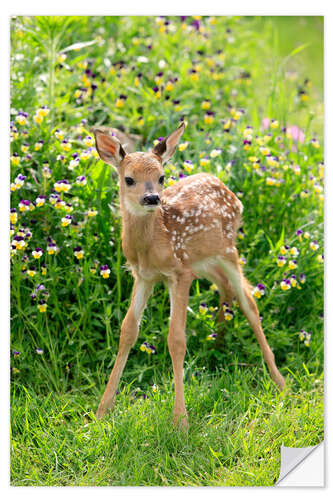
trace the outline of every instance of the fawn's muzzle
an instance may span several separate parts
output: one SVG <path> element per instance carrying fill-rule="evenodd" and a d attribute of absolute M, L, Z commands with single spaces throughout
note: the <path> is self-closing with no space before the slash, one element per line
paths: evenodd
<path fill-rule="evenodd" d="M 148 194 L 143 197 L 143 205 L 159 205 L 160 201 L 160 198 L 158 194 Z"/>

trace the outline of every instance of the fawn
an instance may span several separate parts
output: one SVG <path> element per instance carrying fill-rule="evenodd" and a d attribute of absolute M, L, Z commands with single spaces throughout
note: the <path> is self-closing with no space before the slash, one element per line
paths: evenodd
<path fill-rule="evenodd" d="M 97 418 L 101 418 L 114 404 L 117 387 L 131 348 L 136 343 L 141 316 L 156 282 L 163 281 L 168 287 L 170 295 L 170 323 L 168 337 L 168 346 L 173 365 L 175 392 L 174 413 L 174 424 L 179 423 L 184 429 L 188 426 L 183 387 L 183 365 L 186 348 L 185 326 L 189 291 L 193 279 L 203 277 L 215 283 L 220 293 L 220 309 L 218 320 L 224 322 L 223 302 L 230 302 L 235 297 L 252 328 L 259 344 L 273 380 L 282 391 L 285 382 L 275 363 L 274 357 L 262 329 L 256 303 L 251 294 L 251 287 L 243 275 L 235 242 L 243 208 L 242 203 L 218 178 L 206 173 L 189 176 L 163 190 L 164 178 L 163 165 L 174 153 L 185 128 L 183 122 L 180 127 L 159 143 L 149 152 L 126 152 L 113 129 L 101 128 L 94 129 L 97 151 L 104 162 L 117 167 L 119 178 L 120 207 L 122 219 L 122 248 L 133 274 L 134 282 L 130 306 L 122 324 L 118 351 L 115 363 L 97 412 Z"/>

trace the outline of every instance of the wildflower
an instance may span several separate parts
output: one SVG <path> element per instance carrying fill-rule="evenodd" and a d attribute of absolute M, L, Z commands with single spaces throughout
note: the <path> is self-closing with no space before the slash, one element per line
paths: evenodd
<path fill-rule="evenodd" d="M 36 292 L 43 291 L 45 290 L 45 286 L 42 284 L 38 284 L 36 287 Z"/>
<path fill-rule="evenodd" d="M 36 348 L 36 353 L 39 355 L 43 355 L 44 351 L 40 348 Z"/>
<path fill-rule="evenodd" d="M 16 359 L 17 356 L 18 358 L 21 353 L 19 351 L 15 350 L 13 350 L 13 355 Z"/>
<path fill-rule="evenodd" d="M 30 266 L 28 270 L 27 269 L 27 273 L 30 277 L 34 277 L 36 273 L 36 271 L 35 266 Z"/>
<path fill-rule="evenodd" d="M 19 111 L 16 117 L 16 122 L 20 124 L 18 125 L 24 125 L 28 122 L 27 121 L 28 114 L 22 111 Z"/>
<path fill-rule="evenodd" d="M 304 238 L 306 239 L 310 239 L 311 236 L 309 232 L 305 232 L 304 234 Z"/>
<path fill-rule="evenodd" d="M 193 170 L 193 164 L 190 160 L 186 160 L 183 164 L 185 170 L 189 173 Z"/>
<path fill-rule="evenodd" d="M 312 332 L 305 332 L 305 336 L 304 345 L 307 347 L 309 347 L 311 338 Z"/>
<path fill-rule="evenodd" d="M 201 104 L 201 108 L 205 110 L 209 110 L 211 106 L 211 104 L 210 100 L 204 100 Z"/>
<path fill-rule="evenodd" d="M 290 278 L 290 282 L 292 287 L 296 287 L 297 285 L 297 279 L 295 275 L 291 275 Z"/>
<path fill-rule="evenodd" d="M 16 224 L 18 219 L 18 216 L 16 208 L 12 208 L 10 211 L 10 221 L 12 224 Z"/>
<path fill-rule="evenodd" d="M 211 341 L 216 339 L 217 335 L 216 333 L 213 333 L 209 334 L 206 338 L 206 340 Z"/>
<path fill-rule="evenodd" d="M 46 200 L 46 196 L 42 195 L 39 195 L 36 199 L 35 201 L 36 207 L 40 207 L 44 205 Z"/>
<path fill-rule="evenodd" d="M 43 106 L 36 111 L 36 114 L 39 116 L 43 117 L 43 118 L 47 116 L 48 115 L 50 110 L 45 105 Z"/>
<path fill-rule="evenodd" d="M 60 180 L 54 183 L 54 188 L 56 192 L 67 192 L 70 190 L 71 186 L 68 180 L 64 179 L 65 180 Z"/>
<path fill-rule="evenodd" d="M 290 247 L 288 245 L 284 245 L 280 247 L 280 252 L 283 256 L 284 255 L 288 254 L 289 250 Z"/>
<path fill-rule="evenodd" d="M 42 264 L 41 269 L 41 273 L 44 277 L 47 273 L 47 269 L 45 265 L 43 266 Z"/>
<path fill-rule="evenodd" d="M 84 251 L 81 246 L 76 246 L 73 250 L 73 252 L 75 256 L 78 260 L 82 259 L 84 255 Z"/>
<path fill-rule="evenodd" d="M 207 156 L 205 157 L 200 159 L 200 165 L 203 166 L 207 166 L 209 164 L 210 160 Z"/>
<path fill-rule="evenodd" d="M 277 263 L 278 267 L 281 267 L 285 265 L 286 261 L 286 257 L 282 255 L 278 255 L 277 259 Z"/>
<path fill-rule="evenodd" d="M 224 317 L 226 321 L 231 321 L 233 319 L 234 315 L 233 311 L 231 309 L 227 308 L 224 311 Z"/>
<path fill-rule="evenodd" d="M 101 276 L 105 279 L 109 278 L 110 273 L 110 269 L 109 269 L 108 265 L 101 265 L 100 268 L 100 272 Z"/>
<path fill-rule="evenodd" d="M 152 389 L 152 390 L 155 394 L 158 390 L 158 386 L 155 384 L 153 384 Z"/>
<path fill-rule="evenodd" d="M 28 200 L 21 200 L 19 203 L 19 210 L 22 212 L 31 210 L 30 209 L 30 201 Z"/>
<path fill-rule="evenodd" d="M 69 213 L 73 211 L 73 207 L 71 203 L 66 203 L 64 206 L 64 208 L 67 214 L 68 213 Z"/>
<path fill-rule="evenodd" d="M 41 259 L 39 258 L 43 255 L 43 251 L 42 248 L 38 247 L 36 248 L 34 248 L 36 249 L 32 251 L 32 254 L 35 259 Z"/>
<path fill-rule="evenodd" d="M 270 149 L 266 147 L 260 147 L 260 152 L 265 156 L 271 155 L 270 154 Z"/>
<path fill-rule="evenodd" d="M 238 231 L 238 238 L 240 239 L 244 239 L 245 235 L 245 234 L 242 228 L 241 227 Z"/>
<path fill-rule="evenodd" d="M 27 153 L 29 148 L 29 144 L 27 143 L 23 143 L 21 146 L 21 152 L 26 153 Z"/>
<path fill-rule="evenodd" d="M 278 184 L 276 180 L 277 179 L 275 179 L 271 177 L 267 177 L 266 180 L 266 184 L 269 186 L 274 186 Z"/>
<path fill-rule="evenodd" d="M 293 260 L 289 261 L 288 265 L 289 269 L 291 269 L 292 270 L 297 268 L 298 266 L 297 262 L 296 260 Z"/>
<path fill-rule="evenodd" d="M 291 283 L 289 279 L 286 279 L 281 281 L 280 285 L 283 291 L 285 291 L 291 288 Z"/>
<path fill-rule="evenodd" d="M 279 124 L 278 120 L 272 119 L 271 122 L 271 127 L 274 129 L 278 128 Z"/>
<path fill-rule="evenodd" d="M 317 261 L 321 263 L 324 262 L 324 256 L 322 254 L 318 254 L 316 258 Z"/>
<path fill-rule="evenodd" d="M 75 157 L 77 158 L 72 159 L 69 164 L 68 169 L 72 171 L 79 165 L 80 159 L 79 157 Z"/>
<path fill-rule="evenodd" d="M 27 242 L 25 240 L 24 236 L 16 235 L 13 239 L 12 244 L 15 250 L 22 250 L 27 246 Z"/>
<path fill-rule="evenodd" d="M 42 174 L 44 178 L 50 178 L 52 173 L 50 168 L 46 165 L 45 164 L 42 168 Z"/>
<path fill-rule="evenodd" d="M 299 228 L 296 232 L 296 234 L 298 238 L 299 241 L 302 241 L 302 237 L 303 231 L 300 229 Z"/>
<path fill-rule="evenodd" d="M 257 298 L 259 299 L 265 294 L 265 290 L 266 286 L 261 283 L 258 283 L 256 287 L 252 290 L 252 294 Z"/>
<path fill-rule="evenodd" d="M 218 289 L 218 288 L 216 284 L 214 283 L 210 285 L 210 290 L 214 292 L 219 290 Z"/>
<path fill-rule="evenodd" d="M 154 354 L 156 353 L 156 349 L 154 345 L 150 344 L 147 344 L 146 342 L 146 352 L 149 354 Z"/>
<path fill-rule="evenodd" d="M 84 176 L 78 176 L 76 179 L 76 184 L 78 184 L 80 186 L 85 186 L 87 183 L 86 177 Z"/>
<path fill-rule="evenodd" d="M 320 143 L 318 139 L 314 138 L 313 137 L 310 141 L 310 143 L 314 148 L 318 149 L 320 147 Z"/>
<path fill-rule="evenodd" d="M 294 172 L 296 175 L 300 175 L 301 171 L 300 166 L 298 165 L 293 165 L 292 168 Z"/>
<path fill-rule="evenodd" d="M 249 150 L 251 146 L 252 142 L 247 138 L 243 140 L 243 149 L 245 150 Z"/>
<path fill-rule="evenodd" d="M 116 107 L 119 108 L 123 107 L 125 102 L 127 98 L 127 96 L 125 95 L 120 95 L 118 99 L 116 101 Z"/>
<path fill-rule="evenodd" d="M 221 149 L 213 149 L 210 153 L 210 157 L 213 158 L 214 158 L 220 155 L 222 151 Z"/>
<path fill-rule="evenodd" d="M 80 155 L 80 160 L 81 158 L 84 162 L 85 161 L 90 158 L 92 153 L 91 152 L 89 148 L 88 150 L 82 151 Z"/>
<path fill-rule="evenodd" d="M 301 284 L 304 284 L 306 280 L 306 276 L 303 272 L 299 277 L 299 280 Z"/>
<path fill-rule="evenodd" d="M 62 227 L 65 227 L 71 224 L 73 219 L 72 216 L 71 216 L 67 214 L 66 216 L 61 219 L 61 223 Z"/>
<path fill-rule="evenodd" d="M 19 157 L 17 153 L 13 153 L 13 154 L 10 159 L 11 159 L 11 161 L 14 166 L 18 166 L 20 162 L 21 158 Z"/>
<path fill-rule="evenodd" d="M 86 136 L 83 141 L 86 146 L 89 147 L 93 146 L 94 142 L 93 138 L 90 136 Z"/>
<path fill-rule="evenodd" d="M 88 217 L 95 217 L 98 213 L 98 211 L 94 209 L 92 209 L 90 208 L 87 213 Z"/>
<path fill-rule="evenodd" d="M 289 251 L 290 255 L 297 257 L 299 255 L 299 251 L 296 247 L 292 247 Z"/>
<path fill-rule="evenodd" d="M 208 307 L 205 303 L 201 303 L 199 307 L 199 311 L 201 313 L 199 314 L 206 315 L 208 311 Z"/>
<path fill-rule="evenodd" d="M 239 261 L 242 266 L 243 266 L 245 265 L 247 261 L 245 257 L 244 256 L 240 256 Z"/>
<path fill-rule="evenodd" d="M 61 145 L 62 149 L 67 152 L 70 151 L 71 147 L 71 143 L 67 140 L 63 139 L 65 140 L 62 140 Z"/>
<path fill-rule="evenodd" d="M 304 329 L 300 329 L 302 330 L 299 333 L 299 338 L 301 342 L 304 340 L 307 333 Z"/>
<path fill-rule="evenodd" d="M 314 251 L 318 250 L 319 246 L 318 241 L 314 240 L 315 241 L 311 241 L 309 247 L 310 245 L 310 248 Z"/>
<path fill-rule="evenodd" d="M 188 142 L 184 142 L 184 143 L 179 144 L 178 148 L 180 152 L 181 151 L 182 152 L 183 151 L 187 148 L 188 144 Z"/>
<path fill-rule="evenodd" d="M 39 140 L 39 142 L 38 140 L 36 144 L 35 142 L 34 149 L 35 151 L 39 151 L 43 146 L 44 145 L 44 141 L 43 140 Z"/>
<path fill-rule="evenodd" d="M 35 123 L 40 124 L 43 122 L 44 118 L 44 117 L 38 114 L 36 114 L 33 117 L 33 121 L 34 119 Z"/>
<path fill-rule="evenodd" d="M 204 116 L 204 121 L 206 124 L 210 124 L 213 123 L 215 113 L 211 111 L 206 111 L 205 115 Z"/>

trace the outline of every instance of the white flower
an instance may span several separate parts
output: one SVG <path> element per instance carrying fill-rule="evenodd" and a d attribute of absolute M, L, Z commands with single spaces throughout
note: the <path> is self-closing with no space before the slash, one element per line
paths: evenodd
<path fill-rule="evenodd" d="M 149 59 L 147 57 L 143 56 L 138 56 L 137 60 L 138 62 L 147 63 L 149 62 Z"/>
<path fill-rule="evenodd" d="M 159 68 L 163 69 L 166 65 L 166 61 L 162 60 L 161 59 L 158 63 Z"/>

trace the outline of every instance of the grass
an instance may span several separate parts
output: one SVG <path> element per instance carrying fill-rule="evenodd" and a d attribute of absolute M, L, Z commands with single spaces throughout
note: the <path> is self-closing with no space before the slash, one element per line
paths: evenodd
<path fill-rule="evenodd" d="M 324 184 L 322 103 L 322 19 L 297 17 L 294 36 L 288 36 L 290 19 L 237 17 L 194 18 L 18 16 L 11 21 L 11 485 L 272 485 L 279 474 L 279 446 L 310 446 L 323 440 L 323 190 Z M 145 150 L 185 119 L 188 123 L 181 145 L 165 169 L 167 186 L 177 181 L 179 176 L 205 171 L 218 176 L 244 203 L 244 224 L 238 236 L 238 247 L 245 274 L 252 284 L 265 284 L 265 293 L 257 297 L 264 330 L 283 375 L 288 378 L 288 392 L 280 396 L 267 375 L 259 347 L 236 303 L 232 304 L 233 314 L 220 349 L 214 341 L 218 295 L 206 280 L 195 281 L 191 287 L 187 323 L 187 352 L 184 372 L 190 427 L 187 436 L 170 426 L 173 400 L 171 363 L 167 347 L 169 299 L 163 286 L 156 287 L 143 317 L 138 344 L 132 349 L 121 383 L 115 412 L 99 423 L 93 417 L 116 355 L 121 321 L 126 312 L 133 282 L 121 252 L 121 230 L 116 173 L 99 160 L 91 135 L 91 127 L 99 124 L 120 127 L 143 137 Z M 144 341 L 155 346 L 156 353 L 151 355 L 139 348 Z M 108 265 L 111 274 L 104 280 L 99 266 Z M 75 253 L 81 247 L 81 259 Z"/>
<path fill-rule="evenodd" d="M 172 399 L 171 382 L 164 377 L 156 392 L 149 390 L 149 398 L 133 398 L 133 386 L 125 386 L 118 396 L 115 411 L 102 422 L 96 421 L 92 410 L 96 407 L 96 397 L 86 397 L 78 390 L 59 395 L 51 393 L 45 397 L 23 387 L 15 387 L 12 402 L 12 485 L 30 486 L 121 486 L 126 485 L 141 486 L 272 486 L 279 475 L 280 461 L 280 446 L 303 447 L 315 445 L 323 439 L 323 381 L 321 375 L 304 370 L 288 377 L 289 392 L 279 395 L 264 369 L 246 368 L 236 365 L 218 374 L 206 374 L 186 380 L 186 397 L 189 410 L 190 426 L 188 434 L 175 430 L 172 425 Z"/>

